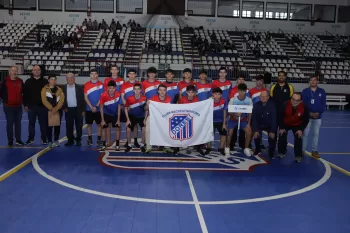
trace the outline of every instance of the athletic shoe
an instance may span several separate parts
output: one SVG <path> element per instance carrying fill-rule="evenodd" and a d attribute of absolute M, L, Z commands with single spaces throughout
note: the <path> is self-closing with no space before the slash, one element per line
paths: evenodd
<path fill-rule="evenodd" d="M 173 153 L 173 150 L 167 147 L 164 147 L 163 150 L 163 152 L 171 154 Z"/>
<path fill-rule="evenodd" d="M 42 144 L 45 145 L 49 144 L 48 143 L 47 140 L 42 140 Z"/>
<path fill-rule="evenodd" d="M 22 146 L 26 145 L 21 141 L 16 141 L 16 145 Z"/>
<path fill-rule="evenodd" d="M 142 146 L 141 148 L 141 152 L 144 153 L 146 152 L 146 150 L 145 146 Z"/>
<path fill-rule="evenodd" d="M 115 151 L 120 151 L 120 146 L 115 146 Z"/>
<path fill-rule="evenodd" d="M 316 151 L 312 151 L 311 155 L 315 158 L 319 159 L 320 157 L 319 153 Z"/>
<path fill-rule="evenodd" d="M 93 141 L 89 139 L 88 141 L 87 139 L 87 144 L 85 144 L 89 147 L 93 145 Z"/>
<path fill-rule="evenodd" d="M 52 143 L 50 142 L 49 141 L 48 146 L 49 148 L 53 148 L 54 147 Z"/>
<path fill-rule="evenodd" d="M 225 148 L 225 156 L 229 156 L 230 154 L 230 148 L 226 147 L 228 148 Z"/>
<path fill-rule="evenodd" d="M 13 147 L 13 141 L 9 141 L 8 143 L 8 147 Z"/>
<path fill-rule="evenodd" d="M 64 144 L 64 146 L 69 147 L 69 146 L 73 146 L 74 144 L 74 142 L 72 142 L 68 141 L 68 142 Z"/>
<path fill-rule="evenodd" d="M 211 149 L 210 148 L 206 148 L 205 153 L 203 154 L 208 155 L 211 153 Z"/>
<path fill-rule="evenodd" d="M 81 145 L 81 140 L 77 140 L 76 142 L 76 146 L 81 146 L 82 144 Z M 74 143 L 73 144 L 74 146 Z"/>
<path fill-rule="evenodd" d="M 196 151 L 201 155 L 204 156 L 205 154 L 201 148 L 199 146 Z"/>
<path fill-rule="evenodd" d="M 255 156 L 259 155 L 261 152 L 256 150 L 255 150 L 253 154 Z"/>
<path fill-rule="evenodd" d="M 260 146 L 262 151 L 266 151 L 267 149 L 262 143 L 261 146 Z"/>
<path fill-rule="evenodd" d="M 245 148 L 244 150 L 244 154 L 249 157 L 252 155 L 250 148 Z"/>
<path fill-rule="evenodd" d="M 153 150 L 151 148 L 147 148 L 149 149 L 146 149 L 145 153 L 148 154 Z"/>
<path fill-rule="evenodd" d="M 140 148 L 142 146 L 137 142 L 139 141 L 134 141 L 134 145 L 136 148 Z"/>
<path fill-rule="evenodd" d="M 179 150 L 180 152 L 179 148 L 174 148 L 173 151 L 174 152 L 171 154 L 176 155 L 179 153 Z"/>
<path fill-rule="evenodd" d="M 296 158 L 296 162 L 300 163 L 302 159 L 302 157 L 296 157 L 295 160 Z"/>
<path fill-rule="evenodd" d="M 56 147 L 60 147 L 60 143 L 57 139 L 54 144 L 55 144 Z"/>
<path fill-rule="evenodd" d="M 132 147 L 132 146 L 128 144 L 125 150 L 126 153 L 131 151 Z"/>
<path fill-rule="evenodd" d="M 278 157 L 282 159 L 285 157 L 285 154 L 279 153 L 278 152 Z"/>
<path fill-rule="evenodd" d="M 33 144 L 34 142 L 34 140 L 32 139 L 28 139 L 25 143 L 25 145 Z"/>
<path fill-rule="evenodd" d="M 225 149 L 223 148 L 219 148 L 218 151 L 221 155 L 225 155 Z"/>
<path fill-rule="evenodd" d="M 97 147 L 102 147 L 103 146 L 103 142 L 101 140 L 97 140 L 97 145 L 96 143 Z"/>
<path fill-rule="evenodd" d="M 275 157 L 274 152 L 270 152 L 269 155 L 270 159 L 275 159 Z"/>

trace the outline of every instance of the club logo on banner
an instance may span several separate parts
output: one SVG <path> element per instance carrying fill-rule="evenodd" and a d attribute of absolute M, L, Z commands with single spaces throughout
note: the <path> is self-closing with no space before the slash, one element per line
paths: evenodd
<path fill-rule="evenodd" d="M 179 140 L 181 141 L 190 139 L 193 135 L 193 117 L 188 114 L 187 115 L 183 114 L 174 114 L 169 120 L 169 130 L 171 138 L 175 140 Z"/>
<path fill-rule="evenodd" d="M 214 140 L 213 129 L 213 99 L 207 99 L 209 100 L 188 104 L 167 104 L 151 101 L 149 111 L 150 109 L 150 145 L 162 146 L 181 147 L 203 144 Z"/>

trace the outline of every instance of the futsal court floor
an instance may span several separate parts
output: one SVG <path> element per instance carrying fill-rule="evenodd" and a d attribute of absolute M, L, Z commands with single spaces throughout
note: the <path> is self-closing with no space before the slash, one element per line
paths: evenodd
<path fill-rule="evenodd" d="M 40 144 L 40 131 L 37 125 L 36 144 L 15 148 L 7 148 L 5 118 L 0 105 L 0 233 L 200 233 L 204 232 L 221 233 L 350 233 L 350 150 L 349 146 L 350 112 L 330 111 L 325 113 L 320 135 L 319 150 L 322 159 L 318 160 L 306 155 L 300 164 L 295 162 L 292 152 L 293 140 L 290 134 L 288 154 L 283 160 L 279 159 L 270 160 L 266 154 L 256 157 L 245 157 L 241 152 L 224 157 L 216 153 L 204 157 L 194 153 L 188 154 L 184 152 L 176 156 L 155 152 L 145 155 L 135 149 L 127 154 L 110 150 L 102 153 L 91 147 L 64 147 L 65 123 L 63 118 L 61 137 L 61 147 L 50 149 Z M 24 112 L 22 128 L 23 142 L 27 139 L 28 116 Z M 87 129 L 83 130 L 85 144 Z M 92 139 L 96 142 L 96 136 Z"/>

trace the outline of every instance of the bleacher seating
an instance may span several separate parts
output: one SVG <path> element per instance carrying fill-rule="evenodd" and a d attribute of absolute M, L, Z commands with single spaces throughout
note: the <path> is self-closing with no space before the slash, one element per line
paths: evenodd
<path fill-rule="evenodd" d="M 152 37 L 154 41 L 158 41 L 159 42 L 164 38 L 166 42 L 171 41 L 172 47 L 172 52 L 182 52 L 183 50 L 181 40 L 180 33 L 179 29 L 147 29 L 146 32 L 145 41 L 149 42 Z"/>

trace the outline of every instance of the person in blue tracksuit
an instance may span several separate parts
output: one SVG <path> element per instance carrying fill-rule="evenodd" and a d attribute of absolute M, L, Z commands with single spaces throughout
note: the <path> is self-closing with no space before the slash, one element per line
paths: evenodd
<path fill-rule="evenodd" d="M 260 95 L 260 101 L 254 104 L 252 114 L 252 130 L 255 144 L 256 148 L 254 154 L 254 155 L 258 155 L 261 151 L 261 143 L 262 131 L 267 131 L 268 135 L 269 149 L 269 154 L 270 158 L 274 158 L 275 149 L 276 145 L 276 135 L 275 133 L 277 129 L 276 108 L 274 102 L 268 98 L 270 98 L 268 91 L 262 91 Z"/>
<path fill-rule="evenodd" d="M 308 107 L 310 114 L 310 119 L 307 127 L 304 132 L 303 139 L 303 152 L 305 152 L 307 146 L 309 134 L 311 130 L 313 135 L 312 142 L 312 156 L 316 158 L 320 158 L 318 151 L 318 144 L 319 132 L 322 121 L 322 114 L 326 108 L 326 93 L 324 89 L 318 87 L 318 78 L 315 76 L 311 76 L 309 80 L 309 84 L 310 86 L 302 91 L 302 100 L 304 104 Z"/>

